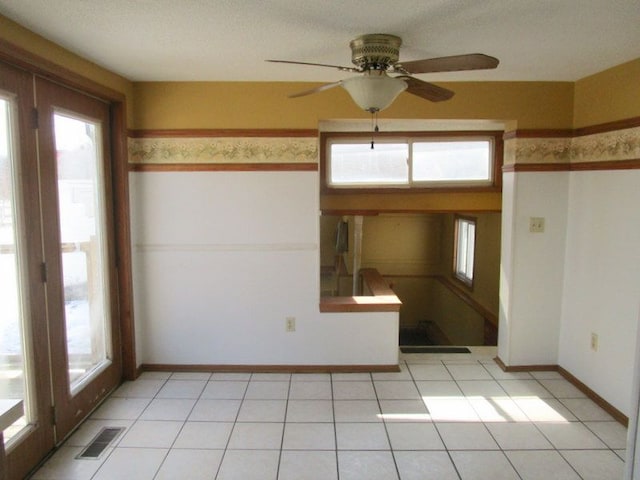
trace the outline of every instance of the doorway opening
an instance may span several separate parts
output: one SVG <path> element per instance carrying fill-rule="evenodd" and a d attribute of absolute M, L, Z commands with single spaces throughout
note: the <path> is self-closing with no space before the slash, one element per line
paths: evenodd
<path fill-rule="evenodd" d="M 362 268 L 375 268 L 401 300 L 399 342 L 401 346 L 467 345 L 497 345 L 501 214 L 497 212 L 452 213 L 383 213 L 361 217 L 361 243 L 358 248 L 358 223 L 354 215 L 321 215 L 321 284 L 322 296 L 353 296 L 353 271 Z M 474 219 L 476 228 L 474 239 L 473 284 L 462 282 L 455 276 L 457 239 L 456 222 L 458 218 Z"/>

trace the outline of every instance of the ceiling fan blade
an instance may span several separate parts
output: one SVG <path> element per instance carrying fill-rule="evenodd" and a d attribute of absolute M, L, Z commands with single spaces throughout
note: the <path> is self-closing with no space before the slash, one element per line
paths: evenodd
<path fill-rule="evenodd" d="M 362 71 L 353 67 L 348 67 L 340 66 L 325 64 L 305 62 L 294 61 L 282 60 L 266 60 L 267 62 L 278 63 L 294 64 L 298 65 L 317 66 L 324 67 L 335 68 L 341 71 L 352 72 L 358 72 Z"/>
<path fill-rule="evenodd" d="M 460 71 L 486 69 L 492 69 L 497 67 L 499 63 L 499 59 L 483 54 L 468 54 L 461 55 L 435 58 L 404 62 L 399 62 L 395 68 L 400 71 L 405 71 L 406 73 L 415 74 L 437 72 Z"/>
<path fill-rule="evenodd" d="M 315 88 L 307 90 L 292 94 L 287 97 L 291 98 L 296 98 L 309 95 L 330 89 L 341 85 L 343 81 L 339 81 L 331 83 L 325 84 Z"/>
<path fill-rule="evenodd" d="M 433 102 L 445 101 L 453 97 L 455 93 L 452 91 L 428 82 L 423 81 L 409 76 L 399 76 L 399 78 L 405 81 L 408 86 L 406 91 L 412 94 Z"/>

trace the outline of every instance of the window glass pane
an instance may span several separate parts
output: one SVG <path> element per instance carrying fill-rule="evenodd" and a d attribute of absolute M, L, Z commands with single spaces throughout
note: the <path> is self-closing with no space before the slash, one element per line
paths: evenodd
<path fill-rule="evenodd" d="M 443 182 L 476 181 L 491 181 L 491 153 L 490 142 L 486 140 L 470 141 L 457 141 L 440 141 L 418 142 L 413 143 L 413 163 L 412 180 L 418 182 L 424 181 Z"/>
<path fill-rule="evenodd" d="M 15 119 L 11 114 L 13 104 L 10 99 L 0 97 L 0 307 L 0 401 L 3 409 L 8 409 L 14 400 L 22 400 L 25 414 L 3 432 L 5 443 L 10 441 L 21 429 L 34 420 L 31 416 L 29 387 L 31 382 L 28 350 L 27 309 L 25 267 L 21 241 L 23 226 L 19 220 L 21 207 L 18 198 L 17 156 L 12 140 L 16 138 Z"/>
<path fill-rule="evenodd" d="M 475 224 L 468 222 L 466 246 L 466 260 L 464 274 L 469 280 L 473 279 L 474 252 L 475 250 Z"/>
<path fill-rule="evenodd" d="M 106 252 L 105 226 L 103 213 L 105 202 L 102 175 L 101 134 L 100 124 L 62 114 L 56 113 L 54 118 L 57 167 L 61 246 L 63 277 L 69 378 L 72 392 L 101 365 L 108 361 L 110 340 L 108 335 L 109 303 Z"/>
<path fill-rule="evenodd" d="M 457 252 L 456 272 L 459 274 L 464 274 L 465 270 L 467 251 L 467 232 L 468 226 L 467 222 L 459 221 L 458 229 Z"/>
<path fill-rule="evenodd" d="M 473 271 L 475 251 L 475 222 L 471 220 L 459 218 L 456 221 L 456 230 L 455 271 L 455 275 L 466 284 L 471 285 L 473 278 Z"/>
<path fill-rule="evenodd" d="M 353 143 L 349 144 L 337 143 L 331 144 L 330 151 L 329 184 L 336 186 L 345 185 L 408 185 L 408 143 L 388 143 L 376 142 L 373 150 L 370 143 Z"/>

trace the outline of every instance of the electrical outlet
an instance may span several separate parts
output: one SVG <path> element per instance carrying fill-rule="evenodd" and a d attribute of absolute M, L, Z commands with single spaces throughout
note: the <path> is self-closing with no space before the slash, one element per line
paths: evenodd
<path fill-rule="evenodd" d="M 598 345 L 599 339 L 597 334 L 595 333 L 591 333 L 591 342 L 590 344 L 591 350 L 596 351 L 598 351 Z"/>
<path fill-rule="evenodd" d="M 285 322 L 285 331 L 288 332 L 295 332 L 296 328 L 295 321 L 296 323 L 296 321 L 295 317 L 286 317 Z"/>
<path fill-rule="evenodd" d="M 545 224 L 545 219 L 542 217 L 530 217 L 529 222 L 529 231 L 532 233 L 542 233 L 544 232 Z"/>

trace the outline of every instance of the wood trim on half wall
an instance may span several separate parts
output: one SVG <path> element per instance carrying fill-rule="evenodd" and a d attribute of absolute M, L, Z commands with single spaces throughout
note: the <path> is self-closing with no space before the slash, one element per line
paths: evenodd
<path fill-rule="evenodd" d="M 640 117 L 631 117 L 631 118 L 583 127 L 575 129 L 574 134 L 576 137 L 590 135 L 594 134 L 611 132 L 626 129 L 640 127 Z"/>
<path fill-rule="evenodd" d="M 505 131 L 503 135 L 503 140 L 508 140 L 516 138 L 573 138 L 575 135 L 575 131 L 571 129 L 521 129 L 519 130 L 515 130 Z"/>
<path fill-rule="evenodd" d="M 505 165 L 502 169 L 503 173 L 510 172 L 538 172 L 579 171 L 592 171 L 615 170 L 631 170 L 640 169 L 640 159 L 630 159 L 632 160 L 608 161 L 584 162 L 568 163 L 533 163 L 513 164 Z"/>

